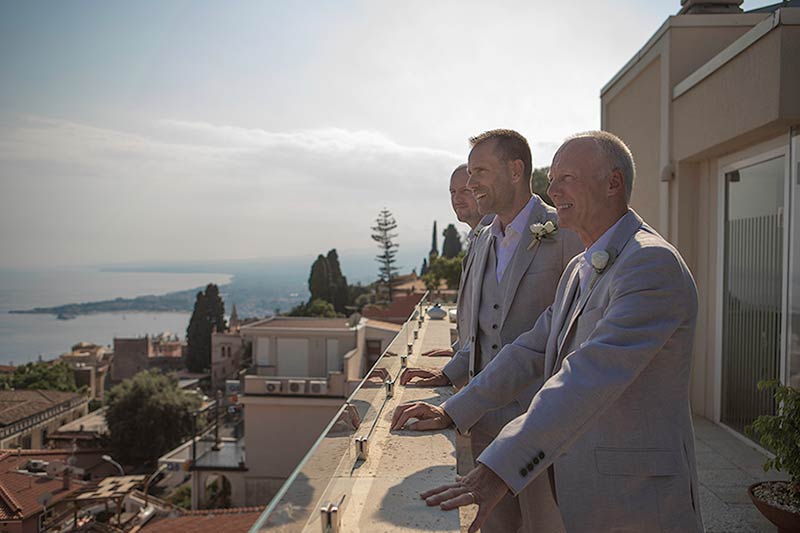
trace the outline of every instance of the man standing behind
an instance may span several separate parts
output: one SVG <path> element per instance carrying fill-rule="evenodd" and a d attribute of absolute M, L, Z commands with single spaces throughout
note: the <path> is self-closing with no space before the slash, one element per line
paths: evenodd
<path fill-rule="evenodd" d="M 536 322 L 534 328 L 506 346 L 488 368 L 440 407 L 419 403 L 397 408 L 392 427 L 400 428 L 413 416 L 432 429 L 455 423 L 462 433 L 477 425 L 483 414 L 509 403 L 544 371 L 548 379 L 533 399 L 527 413 L 510 422 L 478 459 L 478 466 L 455 484 L 423 493 L 427 503 L 449 509 L 477 502 L 479 511 L 469 531 L 475 533 L 495 505 L 510 492 L 519 495 L 522 507 L 535 511 L 538 502 L 529 491 L 538 479 L 550 479 L 567 532 L 653 531 L 692 532 L 703 530 L 699 507 L 693 433 L 688 393 L 697 310 L 697 291 L 690 272 L 677 251 L 628 207 L 635 175 L 631 153 L 621 140 L 607 132 L 591 132 L 568 139 L 556 153 L 550 172 L 549 194 L 557 206 L 562 226 L 576 230 L 588 249 L 569 264 L 559 284 L 555 301 Z M 554 524 L 540 530 L 549 531 L 562 524 Z"/>
<path fill-rule="evenodd" d="M 453 171 L 450 181 L 450 192 L 451 204 L 458 220 L 469 225 L 470 230 L 467 236 L 466 249 L 462 263 L 462 269 L 458 289 L 456 322 L 458 337 L 452 348 L 431 350 L 422 354 L 426 356 L 443 356 L 452 357 L 457 350 L 463 345 L 463 339 L 468 337 L 467 330 L 470 313 L 471 294 L 469 280 L 469 275 L 474 257 L 474 243 L 477 236 L 483 227 L 491 223 L 494 216 L 493 214 L 483 216 L 479 213 L 477 203 L 472 193 L 467 186 L 469 175 L 467 171 L 467 164 L 461 164 Z M 422 386 L 425 381 L 423 377 L 417 383 Z"/>
<path fill-rule="evenodd" d="M 401 385 L 416 379 L 424 386 L 463 386 L 490 363 L 501 347 L 532 327 L 537 317 L 552 303 L 559 277 L 570 259 L 583 248 L 577 235 L 569 231 L 556 231 L 557 212 L 531 192 L 532 160 L 529 145 L 523 136 L 513 130 L 491 130 L 469 140 L 473 146 L 468 161 L 469 187 L 476 199 L 480 213 L 497 213 L 491 224 L 481 232 L 474 244 L 475 256 L 470 272 L 471 300 L 467 331 L 469 335 L 451 361 L 441 370 L 408 369 L 401 378 Z M 532 381 L 527 389 L 518 391 L 514 401 L 494 411 L 485 413 L 473 427 L 470 436 L 473 457 L 477 457 L 493 440 L 503 426 L 524 412 L 544 379 Z M 483 526 L 484 533 L 516 531 L 522 523 L 518 500 L 508 494 Z M 542 504 L 540 512 L 546 514 L 558 511 L 543 480 L 542 488 L 551 505 Z M 424 420 L 416 429 L 426 429 Z"/>

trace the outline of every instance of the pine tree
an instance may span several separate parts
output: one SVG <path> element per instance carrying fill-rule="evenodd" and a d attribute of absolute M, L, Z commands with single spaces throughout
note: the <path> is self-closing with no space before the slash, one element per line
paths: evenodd
<path fill-rule="evenodd" d="M 428 269 L 428 263 L 427 258 L 423 258 L 423 261 L 422 266 L 420 272 L 420 277 L 425 275 L 427 273 Z"/>
<path fill-rule="evenodd" d="M 460 237 L 457 230 L 453 224 L 449 224 L 443 232 L 444 239 L 442 249 L 442 257 L 450 259 L 456 257 L 462 250 L 462 245 Z"/>
<path fill-rule="evenodd" d="M 379 214 L 376 220 L 376 225 L 371 227 L 373 232 L 372 239 L 377 242 L 380 252 L 376 257 L 376 260 L 379 264 L 379 281 L 387 286 L 388 290 L 388 300 L 392 301 L 392 283 L 399 270 L 395 265 L 398 245 L 393 240 L 399 235 L 393 232 L 397 227 L 397 223 L 389 210 L 384 208 Z"/>

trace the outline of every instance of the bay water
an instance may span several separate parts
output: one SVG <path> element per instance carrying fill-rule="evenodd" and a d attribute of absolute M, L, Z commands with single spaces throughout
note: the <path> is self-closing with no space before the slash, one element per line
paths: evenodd
<path fill-rule="evenodd" d="M 82 315 L 70 320 L 60 320 L 49 314 L 10 314 L 9 310 L 25 310 L 37 307 L 45 307 L 148 295 L 158 295 L 171 292 L 204 287 L 207 283 L 226 284 L 233 278 L 230 274 L 214 273 L 109 272 L 86 268 L 54 270 L 0 270 L 0 364 L 22 364 L 42 358 L 51 359 L 69 350 L 72 345 L 82 341 L 111 346 L 114 337 L 135 337 L 169 331 L 184 339 L 190 312 L 153 313 L 145 312 L 107 313 Z"/>

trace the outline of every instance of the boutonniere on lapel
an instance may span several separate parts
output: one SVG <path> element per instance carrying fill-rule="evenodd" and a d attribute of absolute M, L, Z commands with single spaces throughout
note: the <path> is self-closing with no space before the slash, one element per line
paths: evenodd
<path fill-rule="evenodd" d="M 607 248 L 609 249 L 596 251 L 591 254 L 590 261 L 592 267 L 594 271 L 589 287 L 590 289 L 593 287 L 600 275 L 604 273 L 607 268 L 611 266 L 616 258 L 618 252 L 613 248 Z"/>
<path fill-rule="evenodd" d="M 535 223 L 529 226 L 529 229 L 533 237 L 533 239 L 527 248 L 529 251 L 540 242 L 545 239 L 552 238 L 558 230 L 557 226 L 550 220 L 548 220 L 544 223 Z"/>

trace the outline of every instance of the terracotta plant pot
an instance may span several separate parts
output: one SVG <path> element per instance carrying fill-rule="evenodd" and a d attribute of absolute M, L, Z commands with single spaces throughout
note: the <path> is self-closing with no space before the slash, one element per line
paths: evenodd
<path fill-rule="evenodd" d="M 755 495 L 754 490 L 757 486 L 773 483 L 772 481 L 768 481 L 753 484 L 749 487 L 748 493 L 754 504 L 762 514 L 766 518 L 774 525 L 778 528 L 778 533 L 795 533 L 800 532 L 800 514 L 791 512 L 773 505 L 760 499 Z"/>

